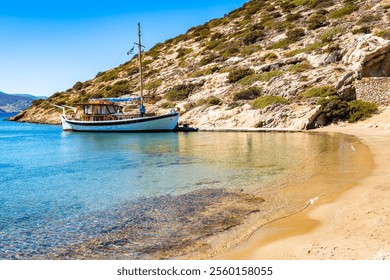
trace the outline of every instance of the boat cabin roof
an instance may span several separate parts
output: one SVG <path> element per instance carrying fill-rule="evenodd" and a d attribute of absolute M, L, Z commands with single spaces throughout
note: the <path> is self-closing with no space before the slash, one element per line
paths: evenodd
<path fill-rule="evenodd" d="M 84 103 L 74 104 L 80 109 L 78 110 L 83 110 L 85 114 L 90 115 L 103 115 L 114 114 L 120 112 L 121 112 L 123 107 L 119 105 L 112 102 L 108 102 L 106 101 L 104 102 L 100 101 L 98 102 L 94 102 Z"/>

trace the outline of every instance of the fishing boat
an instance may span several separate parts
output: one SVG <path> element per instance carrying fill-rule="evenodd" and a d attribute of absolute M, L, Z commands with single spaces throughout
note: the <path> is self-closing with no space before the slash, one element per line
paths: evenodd
<path fill-rule="evenodd" d="M 140 96 L 137 98 L 110 98 L 89 100 L 88 102 L 71 106 L 61 105 L 52 105 L 63 110 L 61 117 L 62 126 L 64 131 L 97 132 L 146 132 L 169 131 L 173 131 L 177 126 L 180 113 L 173 108 L 165 114 L 160 115 L 156 115 L 152 113 L 147 113 L 144 106 L 143 83 L 142 55 L 141 34 L 140 23 L 138 23 L 138 42 L 137 44 L 139 53 L 138 53 L 140 73 Z M 138 112 L 128 113 L 124 112 L 122 103 L 133 102 L 139 103 L 139 108 Z M 67 113 L 67 109 L 71 109 L 71 114 Z"/>

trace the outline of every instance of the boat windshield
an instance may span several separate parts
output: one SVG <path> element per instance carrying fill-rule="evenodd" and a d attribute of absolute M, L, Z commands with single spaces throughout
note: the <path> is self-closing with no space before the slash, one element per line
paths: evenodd
<path fill-rule="evenodd" d="M 113 114 L 117 113 L 121 111 L 119 107 L 120 106 L 110 105 L 103 105 L 99 104 L 97 105 L 85 105 L 84 107 L 84 111 L 86 115 L 104 115 Z"/>

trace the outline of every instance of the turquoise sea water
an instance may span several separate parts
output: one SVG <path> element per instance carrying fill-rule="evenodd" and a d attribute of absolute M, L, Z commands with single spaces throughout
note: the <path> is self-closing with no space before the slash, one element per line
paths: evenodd
<path fill-rule="evenodd" d="M 106 227 L 122 224 L 124 217 L 118 214 L 118 209 L 129 203 L 142 203 L 143 199 L 168 195 L 173 196 L 187 193 L 194 190 L 216 188 L 240 189 L 251 191 L 270 184 L 274 180 L 278 180 L 296 168 L 302 168 L 314 154 L 324 152 L 324 138 L 314 135 L 285 134 L 239 133 L 163 133 L 151 134 L 137 133 L 133 134 L 121 133 L 79 133 L 63 132 L 60 126 L 42 125 L 0 121 L 0 259 L 16 259 L 43 258 L 54 249 L 83 242 L 102 233 Z M 1 120 L 10 115 L 0 115 Z"/>

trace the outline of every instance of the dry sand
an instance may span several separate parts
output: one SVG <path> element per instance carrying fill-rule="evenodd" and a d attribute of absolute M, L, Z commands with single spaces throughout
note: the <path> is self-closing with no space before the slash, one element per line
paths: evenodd
<path fill-rule="evenodd" d="M 369 147 L 375 162 L 375 167 L 372 174 L 360 180 L 357 184 L 343 192 L 322 197 L 311 206 L 298 214 L 276 221 L 264 226 L 255 232 L 247 241 L 225 254 L 218 257 L 218 259 L 264 259 L 287 260 L 293 259 L 304 260 L 309 259 L 320 260 L 324 259 L 349 260 L 357 259 L 362 260 L 390 260 L 390 108 L 386 107 L 378 114 L 368 120 L 353 125 L 345 124 L 318 129 L 327 132 L 337 132 L 354 135 Z"/>

